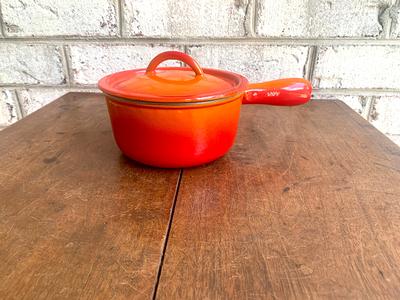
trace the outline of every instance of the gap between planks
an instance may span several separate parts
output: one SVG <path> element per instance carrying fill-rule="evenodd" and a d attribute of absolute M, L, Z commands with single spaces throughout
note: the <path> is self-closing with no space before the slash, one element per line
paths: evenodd
<path fill-rule="evenodd" d="M 174 213 L 178 196 L 182 178 L 183 176 L 183 169 L 180 169 L 178 180 L 176 186 L 172 205 L 170 211 L 169 219 L 164 239 L 162 247 L 161 253 L 156 279 L 154 285 L 152 296 L 152 300 L 156 299 L 158 287 L 162 271 L 163 264 L 168 242 L 169 237 L 172 225 Z"/>

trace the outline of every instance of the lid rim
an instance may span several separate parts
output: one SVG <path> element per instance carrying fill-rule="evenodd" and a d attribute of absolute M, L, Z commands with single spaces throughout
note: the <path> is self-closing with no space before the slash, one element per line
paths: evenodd
<path fill-rule="evenodd" d="M 134 100 L 165 103 L 191 103 L 209 101 L 229 97 L 244 91 L 248 85 L 248 81 L 244 76 L 228 71 L 210 68 L 203 68 L 204 73 L 214 76 L 223 78 L 228 76 L 237 80 L 237 83 L 230 88 L 226 88 L 216 92 L 199 94 L 199 95 L 166 95 L 147 94 L 133 93 L 128 91 L 124 91 L 118 88 L 112 86 L 112 85 L 109 81 L 119 75 L 120 76 L 125 74 L 145 72 L 146 68 L 139 68 L 141 69 L 128 70 L 112 73 L 100 79 L 98 83 L 98 88 L 104 93 L 108 95 L 126 99 L 129 100 Z M 192 69 L 185 67 L 162 67 L 156 69 L 162 71 L 188 71 Z M 176 101 L 169 101 L 173 99 Z"/>

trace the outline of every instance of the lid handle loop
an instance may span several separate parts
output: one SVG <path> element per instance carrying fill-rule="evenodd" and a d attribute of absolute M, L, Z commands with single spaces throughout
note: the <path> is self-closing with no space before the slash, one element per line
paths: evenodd
<path fill-rule="evenodd" d="M 191 67 L 192 69 L 196 74 L 196 76 L 201 76 L 204 74 L 203 71 L 197 61 L 195 60 L 190 56 L 184 53 L 177 51 L 167 51 L 157 55 L 157 56 L 152 59 L 147 68 L 146 70 L 146 74 L 154 72 L 159 64 L 167 60 L 178 60 L 183 62 L 187 65 Z"/>

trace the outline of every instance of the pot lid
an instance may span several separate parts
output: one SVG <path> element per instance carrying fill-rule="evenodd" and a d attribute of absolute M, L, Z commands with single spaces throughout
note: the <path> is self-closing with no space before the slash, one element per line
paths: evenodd
<path fill-rule="evenodd" d="M 179 102 L 192 102 L 212 100 L 229 97 L 246 89 L 248 82 L 246 78 L 238 74 L 226 71 L 206 68 L 202 69 L 196 61 L 191 57 L 184 53 L 176 51 L 168 51 L 155 56 L 146 69 L 140 69 L 118 72 L 104 77 L 98 83 L 100 90 L 107 94 L 127 99 L 154 102 L 170 103 Z M 156 68 L 163 61 L 171 59 L 178 60 L 185 63 L 190 67 L 166 67 Z"/>

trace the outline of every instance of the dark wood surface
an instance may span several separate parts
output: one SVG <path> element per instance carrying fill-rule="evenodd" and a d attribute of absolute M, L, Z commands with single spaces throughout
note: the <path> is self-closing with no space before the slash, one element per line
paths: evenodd
<path fill-rule="evenodd" d="M 85 94 L 69 94 L 0 133 L 0 299 L 72 299 L 151 298 L 157 274 L 165 234 L 168 227 L 169 215 L 180 170 L 164 170 L 147 168 L 128 161 L 120 153 L 114 143 L 104 101 L 101 96 Z"/>
<path fill-rule="evenodd" d="M 159 299 L 242 299 L 373 298 L 400 298 L 400 149 L 350 109 L 335 101 L 320 101 L 302 107 L 288 108 L 257 106 L 243 106 L 240 128 L 236 144 L 227 156 L 207 166 L 184 171 L 180 187 L 157 294 Z"/>
<path fill-rule="evenodd" d="M 0 299 L 77 299 L 130 299 L 135 298 L 188 299 L 385 298 L 399 299 L 400 294 L 400 149 L 340 101 L 315 101 L 303 107 L 285 108 L 249 105 L 243 107 L 236 145 L 224 158 L 205 166 L 182 170 L 164 170 L 145 167 L 124 159 L 114 144 L 102 95 L 69 94 L 0 133 Z"/>

